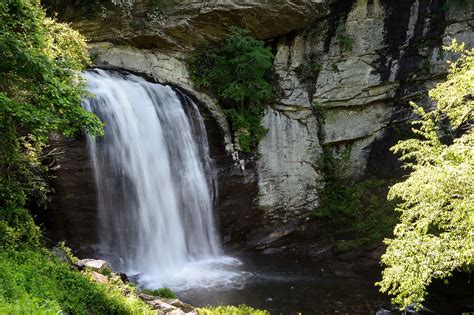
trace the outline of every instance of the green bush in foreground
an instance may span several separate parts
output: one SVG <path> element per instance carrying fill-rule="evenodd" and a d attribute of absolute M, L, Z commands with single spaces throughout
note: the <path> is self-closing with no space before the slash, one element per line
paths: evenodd
<path fill-rule="evenodd" d="M 189 62 L 193 79 L 199 88 L 207 88 L 215 93 L 229 120 L 241 150 L 245 152 L 252 152 L 266 133 L 266 129 L 260 124 L 264 114 L 265 104 L 274 98 L 275 93 L 271 82 L 273 77 L 273 56 L 269 49 L 265 48 L 263 42 L 252 38 L 246 30 L 233 28 L 231 35 L 220 48 L 208 48 L 190 57 Z"/>
<path fill-rule="evenodd" d="M 29 314 L 33 313 L 56 314 L 60 311 L 75 314 L 117 314 L 152 313 L 147 305 L 137 297 L 136 291 L 133 287 L 125 285 L 118 279 L 110 278 L 107 283 L 103 284 L 94 283 L 84 274 L 70 270 L 69 265 L 61 261 L 47 251 L 42 249 L 17 251 L 5 249 L 0 252 L 0 314 Z"/>
<path fill-rule="evenodd" d="M 404 308 L 413 303 L 421 305 L 427 293 L 427 288 L 434 279 L 447 279 L 455 270 L 470 269 L 474 263 L 474 132 L 472 123 L 474 118 L 474 49 L 466 50 L 454 41 L 449 49 L 454 52 L 461 53 L 461 57 L 451 64 L 446 82 L 441 83 L 429 92 L 429 96 L 436 102 L 436 108 L 429 113 L 412 103 L 421 120 L 415 122 L 414 132 L 420 137 L 399 142 L 392 150 L 401 154 L 405 166 L 413 171 L 404 181 L 393 186 L 389 193 L 389 198 L 400 200 L 396 208 L 401 214 L 400 221 L 394 231 L 394 239 L 385 240 L 389 247 L 381 259 L 385 266 L 382 281 L 378 283 L 382 291 L 394 296 L 392 302 Z"/>
<path fill-rule="evenodd" d="M 222 306 L 203 308 L 199 308 L 198 311 L 200 315 L 269 315 L 270 313 L 265 310 L 254 309 L 246 305 L 240 305 L 238 306 Z"/>
<path fill-rule="evenodd" d="M 162 287 L 164 288 L 154 289 L 155 290 L 149 289 L 142 289 L 141 292 L 151 295 L 169 299 L 173 299 L 177 298 L 176 294 L 170 289 L 166 287 Z"/>

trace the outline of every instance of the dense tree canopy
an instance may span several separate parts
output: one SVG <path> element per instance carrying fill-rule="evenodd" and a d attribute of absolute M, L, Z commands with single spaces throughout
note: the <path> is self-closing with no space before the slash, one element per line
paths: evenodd
<path fill-rule="evenodd" d="M 421 118 L 415 125 L 414 132 L 420 137 L 399 142 L 392 151 L 401 153 L 405 166 L 413 170 L 406 180 L 393 186 L 389 193 L 389 198 L 399 200 L 397 210 L 401 212 L 401 222 L 396 226 L 393 239 L 387 240 L 388 248 L 381 261 L 386 265 L 380 285 L 381 290 L 394 296 L 393 302 L 404 308 L 413 303 L 419 305 L 425 300 L 427 286 L 435 279 L 446 279 L 457 269 L 470 268 L 474 262 L 474 134 L 472 127 L 474 106 L 474 49 L 466 50 L 454 41 L 449 50 L 461 54 L 460 58 L 451 64 L 446 82 L 439 84 L 428 93 L 436 104 L 436 108 L 428 112 L 413 104 L 416 112 Z"/>
<path fill-rule="evenodd" d="M 33 243 L 37 242 L 39 233 L 25 207 L 26 202 L 38 201 L 44 203 L 48 190 L 43 174 L 42 159 L 48 136 L 51 132 L 58 132 L 69 136 L 84 128 L 95 134 L 99 134 L 102 129 L 99 119 L 80 107 L 81 98 L 86 91 L 80 73 L 89 63 L 89 59 L 84 39 L 81 35 L 67 26 L 45 17 L 38 0 L 6 0 L 0 2 L 0 186 L 0 245 L 13 245 L 26 242 Z"/>

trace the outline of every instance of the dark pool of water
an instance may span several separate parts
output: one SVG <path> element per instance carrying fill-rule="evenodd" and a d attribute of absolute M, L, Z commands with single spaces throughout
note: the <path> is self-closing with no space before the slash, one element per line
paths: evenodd
<path fill-rule="evenodd" d="M 375 270 L 362 274 L 345 273 L 343 277 L 335 275 L 331 270 L 331 265 L 307 263 L 303 260 L 293 259 L 284 259 L 280 257 L 266 256 L 245 256 L 240 258 L 244 264 L 240 267 L 246 274 L 242 287 L 202 289 L 178 292 L 178 297 L 184 301 L 196 306 L 217 305 L 233 305 L 246 304 L 253 307 L 269 310 L 273 314 L 331 314 L 374 314 L 379 306 L 387 304 L 388 299 L 379 293 L 374 284 L 379 274 L 379 270 Z"/>

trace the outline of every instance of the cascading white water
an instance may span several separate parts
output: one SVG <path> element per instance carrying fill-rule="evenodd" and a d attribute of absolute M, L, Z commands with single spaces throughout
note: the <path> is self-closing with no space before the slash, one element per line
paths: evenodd
<path fill-rule="evenodd" d="M 134 75 L 96 69 L 85 73 L 89 91 L 94 96 L 83 101 L 83 106 L 98 115 L 105 124 L 105 136 L 97 139 L 89 137 L 88 145 L 94 168 L 98 195 L 100 251 L 109 258 L 117 269 L 132 273 L 138 273 L 141 284 L 152 288 L 166 286 L 179 290 L 202 286 L 224 285 L 232 282 L 238 274 L 229 267 L 238 264 L 238 260 L 222 255 L 216 231 L 213 215 L 215 191 L 215 182 L 209 157 L 207 138 L 202 120 L 195 104 L 184 95 L 179 96 L 171 87 L 151 83 Z"/>

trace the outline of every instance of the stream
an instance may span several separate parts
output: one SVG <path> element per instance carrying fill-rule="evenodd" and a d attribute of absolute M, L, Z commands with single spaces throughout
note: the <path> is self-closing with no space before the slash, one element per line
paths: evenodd
<path fill-rule="evenodd" d="M 219 305 L 233 305 L 246 304 L 255 308 L 265 309 L 274 314 L 332 314 L 374 314 L 377 308 L 388 303 L 388 298 L 380 294 L 374 284 L 378 276 L 378 272 L 359 274 L 348 274 L 344 277 L 338 276 L 328 270 L 330 265 L 309 263 L 295 259 L 261 255 L 245 255 L 239 257 L 242 263 L 239 267 L 241 274 L 238 282 L 226 287 L 218 286 L 196 290 L 178 290 L 176 295 L 184 301 L 196 306 Z"/>

